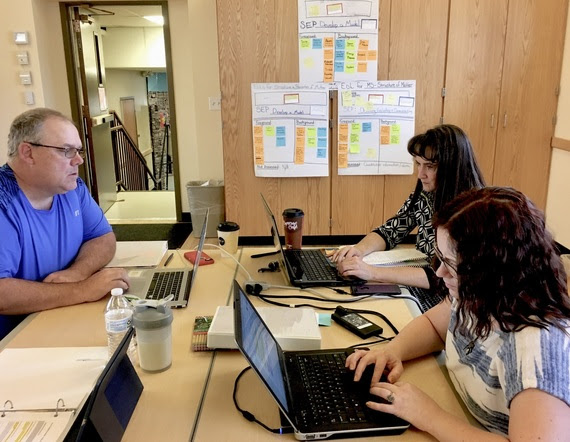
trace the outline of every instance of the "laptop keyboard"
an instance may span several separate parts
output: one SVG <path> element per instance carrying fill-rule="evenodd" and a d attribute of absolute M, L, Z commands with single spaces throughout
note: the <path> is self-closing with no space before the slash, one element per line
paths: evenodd
<path fill-rule="evenodd" d="M 306 390 L 308 401 L 312 405 L 301 411 L 301 418 L 306 425 L 313 425 L 351 423 L 363 422 L 367 420 L 364 412 L 365 406 L 358 398 L 355 391 L 356 384 L 347 382 L 349 375 L 345 367 L 346 355 L 339 353 L 334 354 L 297 355 L 297 360 L 303 384 Z"/>
<path fill-rule="evenodd" d="M 154 273 L 151 283 L 147 292 L 146 299 L 160 300 L 166 297 L 172 293 L 176 299 L 180 291 L 184 273 L 183 271 L 173 271 L 171 272 L 158 272 Z"/>
<path fill-rule="evenodd" d="M 321 251 L 316 249 L 306 249 L 304 250 L 287 250 L 287 256 L 294 259 L 289 261 L 292 263 L 295 260 L 302 271 L 304 279 L 310 281 L 333 281 L 338 279 L 336 268 L 332 265 Z"/>
<path fill-rule="evenodd" d="M 414 296 L 419 302 L 422 313 L 424 313 L 431 308 L 438 304 L 443 300 L 443 296 L 437 292 L 428 290 L 421 288 L 409 286 L 406 286 L 412 296 Z"/>

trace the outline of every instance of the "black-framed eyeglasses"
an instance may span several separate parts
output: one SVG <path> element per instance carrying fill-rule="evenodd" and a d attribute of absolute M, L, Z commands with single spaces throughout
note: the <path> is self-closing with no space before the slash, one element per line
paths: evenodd
<path fill-rule="evenodd" d="M 448 259 L 443 256 L 442 252 L 438 249 L 437 244 L 434 248 L 434 252 L 436 257 L 438 258 L 441 263 L 443 263 L 450 272 L 457 273 L 457 269 L 456 264 L 451 263 Z"/>
<path fill-rule="evenodd" d="M 81 158 L 85 158 L 85 151 L 83 148 L 67 147 L 54 146 L 45 144 L 32 142 L 28 141 L 24 141 L 24 142 L 37 147 L 45 147 L 60 150 L 64 152 L 64 156 L 69 159 L 73 159 L 78 154 Z"/>

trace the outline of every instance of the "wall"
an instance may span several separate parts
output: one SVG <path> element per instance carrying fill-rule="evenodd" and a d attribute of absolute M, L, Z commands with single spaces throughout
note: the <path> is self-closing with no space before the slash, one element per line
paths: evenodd
<path fill-rule="evenodd" d="M 146 78 L 142 76 L 140 71 L 134 70 L 112 69 L 106 69 L 106 87 L 108 106 L 110 110 L 115 110 L 119 115 L 122 120 L 123 117 L 120 104 L 120 97 L 126 97 L 133 96 L 135 100 L 135 110 L 137 125 L 139 149 L 143 152 L 147 149 L 151 149 L 149 117 L 148 103 L 146 89 Z M 103 39 L 104 49 L 106 52 L 106 41 Z M 105 62 L 107 56 L 105 52 Z"/>
<path fill-rule="evenodd" d="M 130 68 L 137 69 L 160 68 L 165 69 L 166 66 L 164 44 L 164 34 L 162 27 L 126 27 L 124 28 L 108 28 L 104 36 L 104 49 L 105 65 L 106 69 L 111 68 Z"/>
<path fill-rule="evenodd" d="M 223 179 L 223 170 L 220 113 L 208 111 L 208 96 L 219 96 L 219 88 L 215 2 L 208 0 L 168 0 L 174 79 L 172 85 L 175 97 L 181 191 L 182 212 L 189 212 L 185 186 L 187 181 L 211 178 Z M 36 95 L 36 106 L 46 106 L 55 108 L 67 114 L 72 113 L 67 85 L 66 66 L 59 14 L 58 0 L 19 0 L 3 8 L 0 18 L 0 57 L 2 64 L 0 71 L 0 94 L 3 104 L 0 114 L 0 164 L 5 162 L 5 142 L 10 124 L 15 116 L 31 107 L 24 104 L 23 92 L 24 86 L 19 85 L 17 74 L 20 70 L 15 54 L 22 49 L 29 51 L 31 62 L 29 66 L 34 80 L 33 90 Z M 16 30 L 26 30 L 30 32 L 31 44 L 24 48 L 18 48 L 13 42 L 12 33 Z"/>
<path fill-rule="evenodd" d="M 546 221 L 553 232 L 556 240 L 567 248 L 570 248 L 570 230 L 569 226 L 570 214 L 570 200 L 569 196 L 570 184 L 568 172 L 570 168 L 570 151 L 555 148 L 552 153 L 551 166 L 546 209 Z M 570 31 L 570 8 L 569 8 L 562 69 L 556 128 L 555 127 L 555 138 L 566 140 L 566 144 L 570 144 Z"/>

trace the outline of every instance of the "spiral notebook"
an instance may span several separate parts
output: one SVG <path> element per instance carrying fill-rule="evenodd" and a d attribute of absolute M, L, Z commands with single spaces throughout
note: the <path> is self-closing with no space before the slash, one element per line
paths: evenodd
<path fill-rule="evenodd" d="M 370 265 L 377 266 L 405 266 L 424 267 L 429 265 L 428 256 L 414 248 L 403 248 L 400 247 L 385 251 L 374 252 L 367 255 L 363 258 L 364 262 Z"/>

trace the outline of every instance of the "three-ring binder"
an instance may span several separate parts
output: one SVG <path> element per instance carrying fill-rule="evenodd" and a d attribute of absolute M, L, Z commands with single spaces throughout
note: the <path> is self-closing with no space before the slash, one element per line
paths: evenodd
<path fill-rule="evenodd" d="M 13 402 L 9 399 L 5 401 L 0 416 L 0 418 L 6 417 L 6 413 L 23 412 L 31 412 L 29 413 L 37 412 L 54 412 L 54 417 L 58 416 L 60 412 L 72 412 L 73 414 L 78 410 L 75 408 L 66 408 L 64 400 L 62 398 L 58 398 L 55 408 L 47 408 L 25 409 L 20 409 L 14 408 Z"/>

